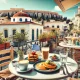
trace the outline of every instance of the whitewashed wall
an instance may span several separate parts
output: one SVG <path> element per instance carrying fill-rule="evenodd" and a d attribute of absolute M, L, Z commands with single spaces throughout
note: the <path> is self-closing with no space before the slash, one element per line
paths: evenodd
<path fill-rule="evenodd" d="M 27 20 L 28 21 L 32 21 L 32 18 L 28 17 L 11 17 L 11 22 L 21 22 L 19 19 L 22 18 L 22 22 L 26 22 L 25 21 L 26 18 Z M 12 20 L 15 19 L 15 21 Z"/>
<path fill-rule="evenodd" d="M 34 31 L 35 37 L 34 35 L 35 41 L 37 37 L 36 36 L 37 34 L 36 33 L 37 29 L 39 29 L 39 33 L 40 35 L 40 30 L 44 31 L 43 30 L 43 26 L 34 24 L 22 24 L 20 25 L 0 25 L 0 32 L 3 32 L 4 35 L 4 30 L 7 29 L 8 31 L 8 37 L 12 36 L 13 34 L 13 29 L 16 29 L 17 32 L 21 32 L 21 29 L 24 29 L 26 33 L 27 32 L 28 32 L 29 40 L 32 40 L 32 29 L 34 29 Z"/>
<path fill-rule="evenodd" d="M 54 28 L 57 28 L 58 24 L 61 31 L 64 29 L 64 26 L 68 26 L 66 27 L 69 28 L 69 25 L 64 22 L 55 21 L 53 22 L 45 22 L 44 26 L 49 26 L 50 27 L 54 26 Z"/>
<path fill-rule="evenodd" d="M 39 32 L 38 34 L 40 35 L 40 31 L 41 29 L 43 33 L 43 26 L 39 25 L 31 24 L 29 25 L 30 27 L 30 35 L 32 35 L 32 29 L 34 29 L 34 37 L 36 41 L 37 37 L 37 28 Z M 32 40 L 32 36 L 30 36 L 31 41 Z"/>

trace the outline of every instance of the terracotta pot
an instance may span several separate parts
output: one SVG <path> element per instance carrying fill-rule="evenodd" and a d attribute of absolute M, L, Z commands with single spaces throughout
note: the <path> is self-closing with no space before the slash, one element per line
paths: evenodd
<path fill-rule="evenodd" d="M 46 40 L 46 38 L 42 39 L 40 39 L 40 42 L 45 42 Z"/>
<path fill-rule="evenodd" d="M 6 42 L 5 44 L 5 48 L 9 48 L 10 46 L 10 42 Z"/>
<path fill-rule="evenodd" d="M 49 41 L 50 39 L 51 38 L 46 38 L 46 41 Z"/>
<path fill-rule="evenodd" d="M 3 44 L 0 44 L 0 50 L 6 49 L 5 48 L 5 43 L 1 43 Z"/>
<path fill-rule="evenodd" d="M 56 36 L 53 36 L 53 38 L 56 38 Z"/>

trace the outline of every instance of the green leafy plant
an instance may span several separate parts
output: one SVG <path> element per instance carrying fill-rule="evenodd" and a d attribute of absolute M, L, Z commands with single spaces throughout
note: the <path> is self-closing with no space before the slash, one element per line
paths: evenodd
<path fill-rule="evenodd" d="M 2 44 L 6 42 L 7 40 L 8 39 L 3 37 L 3 33 L 0 33 L 0 44 Z"/>
<path fill-rule="evenodd" d="M 13 40 L 19 42 L 20 42 L 28 40 L 28 35 L 27 37 L 28 33 L 20 33 L 16 32 L 14 36 L 13 34 Z"/>
<path fill-rule="evenodd" d="M 49 33 L 49 37 L 51 38 L 55 38 L 56 37 L 56 33 L 51 31 Z"/>
<path fill-rule="evenodd" d="M 42 42 L 46 41 L 47 35 L 47 33 L 42 33 L 39 37 L 39 41 L 44 41 Z"/>
<path fill-rule="evenodd" d="M 17 52 L 19 59 L 19 60 L 23 60 L 24 58 L 24 53 L 20 48 Z"/>

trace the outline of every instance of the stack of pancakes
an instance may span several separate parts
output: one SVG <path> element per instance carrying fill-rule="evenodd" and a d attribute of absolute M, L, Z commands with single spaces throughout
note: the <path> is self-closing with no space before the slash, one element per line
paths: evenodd
<path fill-rule="evenodd" d="M 38 61 L 38 56 L 35 52 L 35 54 L 31 53 L 28 55 L 28 59 L 30 62 L 34 62 Z"/>

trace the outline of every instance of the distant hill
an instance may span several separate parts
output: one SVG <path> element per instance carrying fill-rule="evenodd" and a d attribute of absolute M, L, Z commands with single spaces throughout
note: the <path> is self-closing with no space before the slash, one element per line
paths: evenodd
<path fill-rule="evenodd" d="M 22 8 L 12 8 L 9 10 L 0 10 L 0 17 L 7 17 L 7 18 L 9 21 L 11 17 L 16 13 L 20 11 L 27 13 L 33 20 L 40 21 L 42 22 L 43 25 L 45 20 L 46 21 L 49 22 L 50 20 L 61 21 L 66 21 L 67 19 L 67 17 L 62 17 L 64 16 L 57 14 L 59 13 L 47 11 L 33 10 L 26 10 Z"/>

